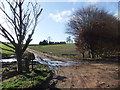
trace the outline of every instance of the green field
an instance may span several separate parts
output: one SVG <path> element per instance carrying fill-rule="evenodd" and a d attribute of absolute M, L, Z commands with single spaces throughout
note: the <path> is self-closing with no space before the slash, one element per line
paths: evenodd
<path fill-rule="evenodd" d="M 55 45 L 45 45 L 33 46 L 29 46 L 29 48 L 39 51 L 46 53 L 47 53 L 58 56 L 63 56 L 63 54 L 78 54 L 78 50 L 77 52 L 75 44 L 59 44 Z"/>
<path fill-rule="evenodd" d="M 9 51 L 3 50 L 0 49 L 0 53 L 11 54 L 16 54 L 14 53 Z M 0 44 L 0 47 L 10 50 L 13 50 L 14 52 L 14 50 L 2 44 Z M 13 45 L 11 44 L 10 44 L 11 46 Z M 27 51 L 24 52 L 27 53 Z"/>
<path fill-rule="evenodd" d="M 15 54 L 13 52 L 2 50 L 0 49 L 1 54 L 2 53 L 9 54 Z M 0 47 L 10 50 L 12 50 L 12 49 L 2 44 L 0 44 Z M 10 45 L 12 46 L 11 43 Z"/>
<path fill-rule="evenodd" d="M 66 57 L 68 56 L 64 54 L 68 54 L 69 57 L 69 54 L 78 54 L 78 50 L 77 52 L 75 44 L 58 44 L 56 45 L 43 45 L 33 46 L 29 46 L 29 48 L 39 51 L 46 53 L 47 53 L 57 56 L 61 56 Z M 4 50 L 0 50 L 0 52 L 8 54 L 13 54 L 13 52 L 6 51 Z M 11 49 L 10 48 L 2 44 L 1 43 L 0 47 L 7 49 Z"/>

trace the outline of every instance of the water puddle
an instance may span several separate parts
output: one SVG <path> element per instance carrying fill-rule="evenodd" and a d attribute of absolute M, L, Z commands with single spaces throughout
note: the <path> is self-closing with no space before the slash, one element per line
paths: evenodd
<path fill-rule="evenodd" d="M 11 58 L 7 59 L 0 59 L 0 62 L 11 62 L 18 61 L 14 58 Z"/>
<path fill-rule="evenodd" d="M 42 64 L 53 66 L 67 66 L 75 64 L 77 64 L 77 62 L 69 61 L 64 62 L 62 61 L 53 61 L 49 59 L 44 59 L 42 60 L 38 58 L 34 58 L 36 59 L 33 61 L 37 61 Z"/>
<path fill-rule="evenodd" d="M 41 64 L 46 65 L 50 68 L 49 69 L 53 70 L 57 70 L 57 67 L 60 66 L 68 66 L 76 64 L 78 64 L 78 62 L 68 61 L 65 62 L 61 61 L 53 61 L 49 59 L 45 59 L 41 60 L 40 58 L 36 58 L 32 61 L 36 61 L 40 63 Z M 9 58 L 11 59 L 0 59 L 0 62 L 11 62 L 18 61 L 14 58 Z"/>

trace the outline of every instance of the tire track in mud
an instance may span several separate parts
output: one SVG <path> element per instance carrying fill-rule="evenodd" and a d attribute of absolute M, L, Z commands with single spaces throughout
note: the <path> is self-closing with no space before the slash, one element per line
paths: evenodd
<path fill-rule="evenodd" d="M 97 64 L 92 63 L 94 64 L 90 64 L 88 63 L 87 65 L 82 63 L 78 65 L 64 66 L 57 66 L 58 70 L 54 71 L 54 78 L 50 81 L 50 85 L 52 86 L 49 87 L 53 88 L 52 85 L 55 87 L 58 88 L 72 88 L 70 89 L 75 88 L 110 88 L 110 87 L 112 88 L 117 87 L 118 80 L 116 79 L 114 79 L 115 73 L 113 72 L 117 72 L 116 73 L 118 72 L 114 70 L 117 68 L 117 65 L 113 66 L 115 65 L 111 66 L 110 64 L 101 64 L 95 63 Z M 54 56 L 43 53 L 40 52 L 35 50 L 30 49 L 26 49 L 29 51 L 33 53 L 38 57 L 40 57 L 44 59 L 49 58 L 47 59 L 56 60 L 63 60 L 63 58 L 59 57 L 54 57 Z M 65 58 L 64 58 L 65 61 L 70 60 Z M 113 82 L 110 82 L 111 81 Z"/>
<path fill-rule="evenodd" d="M 79 78 L 79 75 L 73 73 L 77 72 L 71 68 L 69 68 L 70 66 L 65 66 L 68 68 L 70 69 L 67 71 L 71 71 L 69 72 L 65 71 L 67 70 L 64 71 L 64 69 L 65 67 L 64 67 L 58 66 L 58 68 L 57 66 L 58 70 L 54 71 L 55 75 L 55 77 L 59 76 L 63 76 L 67 78 L 64 80 L 60 80 L 56 79 L 55 81 L 55 79 L 52 81 L 51 82 L 52 85 L 53 83 L 56 84 L 57 89 L 58 88 L 72 88 L 76 87 L 75 83 L 76 85 L 76 79 L 80 79 L 77 81 L 80 81 L 80 85 L 83 89 L 84 87 L 87 88 L 88 86 L 86 83 L 87 79 L 83 77 L 82 72 Z M 57 58 L 54 56 L 40 52 L 32 49 L 27 48 L 29 49 L 26 49 L 30 52 L 34 53 L 36 57 L 39 57 L 43 59 L 51 59 L 51 58 L 59 60 L 63 60 L 64 59 L 65 61 L 66 58 L 57 57 Z"/>
<path fill-rule="evenodd" d="M 88 81 L 87 78 L 86 78 L 82 76 L 86 76 L 81 73 L 79 73 L 79 76 L 74 69 L 67 67 L 68 68 L 70 69 L 68 70 L 72 72 L 68 72 L 64 70 L 65 67 L 61 67 L 61 69 L 59 69 L 58 74 L 59 75 L 67 77 L 67 79 L 65 79 L 65 82 L 58 81 L 58 85 L 57 83 L 56 87 L 61 88 L 61 87 L 66 88 L 88 88 L 89 87 L 86 82 Z"/>
<path fill-rule="evenodd" d="M 28 51 L 35 54 L 36 57 L 39 57 L 43 59 L 50 59 L 60 61 L 58 60 L 63 61 L 65 62 L 67 60 L 71 60 L 69 58 L 65 58 L 51 55 L 46 53 L 43 53 L 39 51 L 28 48 L 27 47 L 27 51 Z"/>

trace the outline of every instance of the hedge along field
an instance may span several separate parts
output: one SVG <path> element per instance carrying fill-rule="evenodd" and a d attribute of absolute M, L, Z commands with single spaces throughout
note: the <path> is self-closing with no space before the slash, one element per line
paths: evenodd
<path fill-rule="evenodd" d="M 39 51 L 47 53 L 58 56 L 63 56 L 63 54 L 78 54 L 78 50 L 77 52 L 75 44 L 58 44 L 56 45 L 45 45 L 33 46 L 29 46 L 29 48 Z"/>

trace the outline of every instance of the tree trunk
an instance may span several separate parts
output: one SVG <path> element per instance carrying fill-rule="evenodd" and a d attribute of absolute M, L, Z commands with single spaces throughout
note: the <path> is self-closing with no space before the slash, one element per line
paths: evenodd
<path fill-rule="evenodd" d="M 22 73 L 22 56 L 20 55 L 16 55 L 17 57 L 16 56 L 17 60 L 17 69 L 18 73 Z"/>
<path fill-rule="evenodd" d="M 18 73 L 22 73 L 23 69 L 22 66 L 23 68 L 22 63 L 22 55 L 23 55 L 19 47 L 16 51 L 16 55 L 17 63 L 17 69 Z"/>
<path fill-rule="evenodd" d="M 25 66 L 26 72 L 29 72 L 29 62 L 30 60 L 26 58 L 25 59 Z"/>
<path fill-rule="evenodd" d="M 33 69 L 33 58 L 32 60 L 32 71 Z"/>
<path fill-rule="evenodd" d="M 35 55 L 32 53 L 31 54 L 32 65 L 32 71 L 33 69 L 33 60 L 35 59 Z"/>
<path fill-rule="evenodd" d="M 88 55 L 89 53 L 89 58 L 91 58 L 91 52 L 89 50 Z"/>

